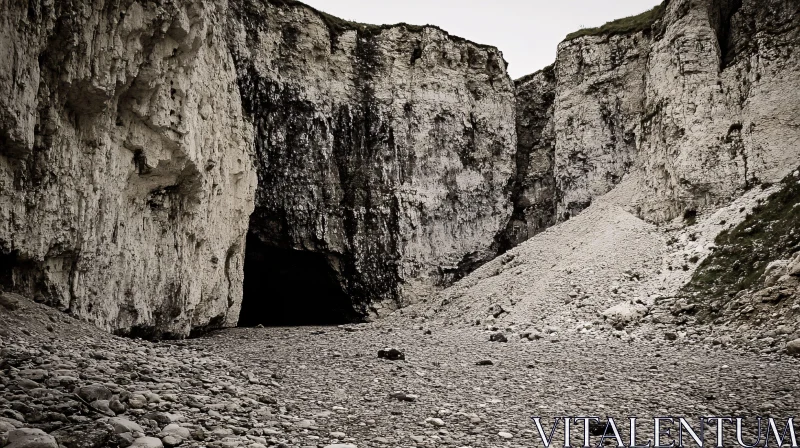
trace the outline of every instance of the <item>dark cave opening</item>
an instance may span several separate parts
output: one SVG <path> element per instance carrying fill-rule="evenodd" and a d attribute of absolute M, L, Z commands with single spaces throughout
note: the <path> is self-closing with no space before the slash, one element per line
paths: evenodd
<path fill-rule="evenodd" d="M 354 310 L 351 301 L 341 288 L 330 265 L 326 254 L 306 251 L 277 248 L 264 243 L 255 235 L 248 233 L 246 247 L 244 270 L 243 301 L 238 326 L 243 327 L 250 327 L 258 325 L 271 326 L 335 325 L 360 321 L 359 316 Z"/>

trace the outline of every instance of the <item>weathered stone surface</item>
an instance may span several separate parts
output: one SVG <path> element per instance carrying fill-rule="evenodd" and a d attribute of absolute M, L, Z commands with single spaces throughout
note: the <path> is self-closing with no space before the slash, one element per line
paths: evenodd
<path fill-rule="evenodd" d="M 8 433 L 6 448 L 59 448 L 55 438 L 49 435 L 40 429 L 26 428 L 12 430 Z"/>
<path fill-rule="evenodd" d="M 398 306 L 426 296 L 469 270 L 472 265 L 494 255 L 494 237 L 506 224 L 511 211 L 507 188 L 513 169 L 515 147 L 513 87 L 500 51 L 458 39 L 435 27 L 392 26 L 376 27 L 336 23 L 305 6 L 248 0 L 235 3 L 229 40 L 236 63 L 245 110 L 254 118 L 259 185 L 255 212 L 251 220 L 251 234 L 266 246 L 322 254 L 341 287 L 363 314 Z"/>
<path fill-rule="evenodd" d="M 617 202 L 648 221 L 663 222 L 679 216 L 726 203 L 756 184 L 777 182 L 794 168 L 800 155 L 800 100 L 800 79 L 796 75 L 800 69 L 795 55 L 800 45 L 800 19 L 797 2 L 786 0 L 759 2 L 752 0 L 669 1 L 662 17 L 640 31 L 613 35 L 588 35 L 560 43 L 552 81 L 539 74 L 517 81 L 519 160 L 524 157 L 523 142 L 530 139 L 545 141 L 552 137 L 553 161 L 544 158 L 527 176 L 530 183 L 553 177 L 556 184 L 552 192 L 540 187 L 548 196 L 543 202 L 555 204 L 542 215 L 555 214 L 555 222 L 567 219 L 625 181 L 624 187 L 615 193 Z M 530 105 L 545 104 L 542 94 L 533 95 L 529 92 L 548 92 L 554 88 L 553 112 L 546 123 L 531 127 L 528 123 L 541 123 L 543 108 Z M 515 197 L 515 209 L 523 209 L 531 200 L 523 195 Z"/>
<path fill-rule="evenodd" d="M 776 182 L 794 169 L 800 156 L 800 79 L 797 75 L 800 65 L 795 55 L 800 45 L 800 16 L 797 2 L 790 0 L 707 0 L 694 3 L 684 0 L 669 3 L 664 21 L 664 32 L 656 35 L 651 47 L 647 69 L 645 113 L 640 131 L 638 166 L 642 167 L 640 195 L 636 202 L 642 216 L 659 221 L 682 215 L 688 209 L 698 209 L 728 201 L 749 187 L 764 182 Z"/>
<path fill-rule="evenodd" d="M 192 329 L 236 323 L 241 295 L 244 238 L 256 180 L 248 153 L 252 145 L 252 127 L 243 117 L 231 58 L 218 25 L 225 7 L 209 2 L 118 3 L 57 1 L 46 4 L 3 3 L 0 31 L 0 174 L 0 280 L 4 286 L 69 311 L 108 330 L 139 335 L 187 335 Z"/>
<path fill-rule="evenodd" d="M 516 127 L 517 137 L 516 170 L 512 187 L 513 214 L 505 231 L 501 236 L 501 250 L 515 246 L 554 224 L 555 220 L 556 189 L 554 174 L 555 138 L 553 126 L 553 118 L 556 83 L 554 67 L 550 66 L 540 71 L 516 81 Z"/>
<path fill-rule="evenodd" d="M 252 235 L 266 246 L 322 254 L 343 292 L 362 314 L 407 303 L 464 274 L 474 263 L 494 255 L 494 236 L 506 223 L 511 211 L 508 188 L 515 148 L 513 88 L 499 50 L 466 42 L 434 27 L 362 27 L 341 22 L 296 2 L 239 0 L 230 3 L 169 1 L 165 3 L 75 4 L 58 0 L 51 6 L 2 5 L 0 91 L 0 282 L 2 286 L 55 306 L 119 333 L 146 336 L 186 336 L 190 331 L 236 324 L 241 306 L 245 237 L 248 221 L 253 223 Z M 250 221 L 258 169 L 257 211 Z"/>

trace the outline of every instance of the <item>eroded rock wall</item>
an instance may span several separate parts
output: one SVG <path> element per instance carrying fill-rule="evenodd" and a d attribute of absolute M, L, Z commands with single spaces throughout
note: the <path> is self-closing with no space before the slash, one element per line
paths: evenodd
<path fill-rule="evenodd" d="M 646 113 L 642 121 L 638 166 L 642 168 L 640 195 L 636 202 L 643 216 L 656 220 L 663 220 L 678 216 L 688 209 L 698 209 L 730 200 L 745 189 L 763 182 L 777 182 L 795 167 L 800 155 L 800 61 L 800 3 L 796 0 L 709 0 L 694 3 L 684 0 L 670 2 L 665 18 L 667 25 L 663 34 L 653 43 L 647 73 Z"/>
<path fill-rule="evenodd" d="M 580 38 L 560 44 L 556 67 L 556 92 L 553 119 L 555 137 L 555 171 L 556 187 L 560 194 L 556 203 L 556 215 L 559 220 L 565 220 L 589 206 L 593 198 L 605 194 L 617 185 L 632 165 L 636 156 L 636 132 L 643 110 L 646 68 L 649 43 L 648 35 L 644 31 L 631 34 Z"/>
<path fill-rule="evenodd" d="M 515 82 L 516 96 L 516 114 L 517 152 L 515 157 L 516 167 L 512 190 L 513 214 L 505 230 L 500 237 L 500 250 L 506 250 L 517 245 L 554 224 L 556 220 L 555 205 L 558 201 L 555 180 L 555 136 L 553 126 L 553 119 L 556 82 L 554 67 L 551 66 Z"/>
<path fill-rule="evenodd" d="M 623 205 L 646 220 L 661 222 L 725 203 L 757 184 L 780 181 L 800 160 L 800 63 L 796 56 L 800 48 L 800 3 L 796 0 L 670 0 L 649 26 L 623 33 L 595 32 L 560 43 L 555 69 L 555 97 L 551 122 L 540 129 L 553 128 L 555 189 L 552 195 L 556 221 L 567 219 L 587 207 L 597 197 L 625 182 L 625 192 L 617 193 Z M 517 85 L 518 123 L 540 120 L 540 109 L 527 107 L 540 101 L 529 97 L 529 82 Z M 538 169 L 549 170 L 550 161 L 542 161 Z M 528 131 L 518 124 L 518 132 L 521 137 Z"/>
<path fill-rule="evenodd" d="M 195 330 L 236 324 L 241 304 L 246 229 L 267 246 L 320 253 L 359 313 L 377 312 L 385 302 L 390 309 L 428 294 L 494 254 L 496 233 L 507 223 L 511 210 L 509 199 L 515 144 L 513 88 L 500 51 L 458 39 L 435 27 L 372 27 L 350 24 L 289 0 L 217 2 L 175 0 L 159 3 L 60 0 L 44 4 L 1 3 L 3 25 L 0 29 L 0 265 L 1 285 L 69 311 L 108 330 L 144 336 L 184 336 Z"/>
<path fill-rule="evenodd" d="M 205 2 L 77 2 L 62 0 L 51 2 L 0 2 L 0 204 L 0 279 L 4 288 L 13 289 L 70 312 L 108 330 L 144 336 L 184 336 L 194 329 L 236 324 L 241 295 L 244 240 L 255 187 L 255 175 L 249 155 L 253 140 L 252 126 L 244 119 L 232 60 L 219 27 L 226 4 Z"/>
<path fill-rule="evenodd" d="M 345 23 L 293 2 L 242 0 L 231 10 L 229 43 L 236 62 L 245 109 L 254 119 L 259 186 L 250 230 L 266 245 L 323 254 L 343 289 L 361 313 L 377 313 L 425 297 L 494 253 L 495 235 L 507 224 L 511 211 L 509 196 L 516 144 L 514 124 L 514 90 L 500 51 L 458 39 L 435 27 L 394 26 L 374 27 Z"/>

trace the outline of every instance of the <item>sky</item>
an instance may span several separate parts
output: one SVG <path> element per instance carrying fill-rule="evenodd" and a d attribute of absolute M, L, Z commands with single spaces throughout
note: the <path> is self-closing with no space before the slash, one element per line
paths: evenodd
<path fill-rule="evenodd" d="M 390 24 L 402 22 L 418 25 L 430 24 L 436 25 L 452 34 L 483 44 L 493 45 L 500 49 L 509 65 L 508 72 L 515 79 L 534 72 L 554 62 L 558 43 L 569 33 L 584 27 L 595 27 L 616 19 L 641 13 L 659 4 L 661 0 L 324 0 L 301 0 L 315 8 L 346 20 L 372 24 Z"/>

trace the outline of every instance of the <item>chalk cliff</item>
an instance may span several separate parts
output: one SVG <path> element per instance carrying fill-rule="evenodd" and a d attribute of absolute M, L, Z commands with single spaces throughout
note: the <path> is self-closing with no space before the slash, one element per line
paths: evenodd
<path fill-rule="evenodd" d="M 236 324 L 241 297 L 244 238 L 255 188 L 255 175 L 249 155 L 253 142 L 252 126 L 244 119 L 232 60 L 219 28 L 225 4 L 172 1 L 158 3 L 128 1 L 109 3 L 99 0 L 90 2 L 3 2 L 0 32 L 0 255 L 2 287 L 19 291 L 91 321 L 105 329 L 136 335 L 185 335 L 195 328 Z"/>
<path fill-rule="evenodd" d="M 500 51 L 463 40 L 432 26 L 367 26 L 343 22 L 294 2 L 239 1 L 231 17 L 229 42 L 236 64 L 245 111 L 253 117 L 256 131 L 256 168 L 260 179 L 250 231 L 260 245 L 323 254 L 333 276 L 361 314 L 390 309 L 423 298 L 467 271 L 473 263 L 492 257 L 495 235 L 506 225 L 511 211 L 508 187 L 512 175 L 516 141 L 514 123 L 514 90 Z"/>
<path fill-rule="evenodd" d="M 358 314 L 376 313 L 384 304 L 391 309 L 425 295 L 465 272 L 473 261 L 491 257 L 496 233 L 505 225 L 511 212 L 509 187 L 515 149 L 514 92 L 500 51 L 461 40 L 435 27 L 394 26 L 374 27 L 347 23 L 293 1 L 194 2 L 175 0 L 159 3 L 61 0 L 42 4 L 1 3 L 0 46 L 0 286 L 20 292 L 120 333 L 149 336 L 184 336 L 195 330 L 237 324 L 241 303 L 247 227 L 254 250 L 277 248 L 321 254 Z"/>
<path fill-rule="evenodd" d="M 793 0 L 672 0 L 641 16 L 623 19 L 600 28 L 578 32 L 560 44 L 554 68 L 554 81 L 540 73 L 517 82 L 518 128 L 521 143 L 528 129 L 518 123 L 541 122 L 543 109 L 528 104 L 545 104 L 554 89 L 553 107 L 546 123 L 538 125 L 531 140 L 552 140 L 552 154 L 539 164 L 530 180 L 553 177 L 555 189 L 548 185 L 536 187 L 521 198 L 529 203 L 532 197 L 551 196 L 556 222 L 567 219 L 587 207 L 595 199 L 626 180 L 621 202 L 641 217 L 658 223 L 730 201 L 748 188 L 764 182 L 777 182 L 793 169 L 800 156 L 800 64 L 796 56 L 800 46 L 800 2 Z M 517 209 L 526 202 L 515 201 Z"/>

